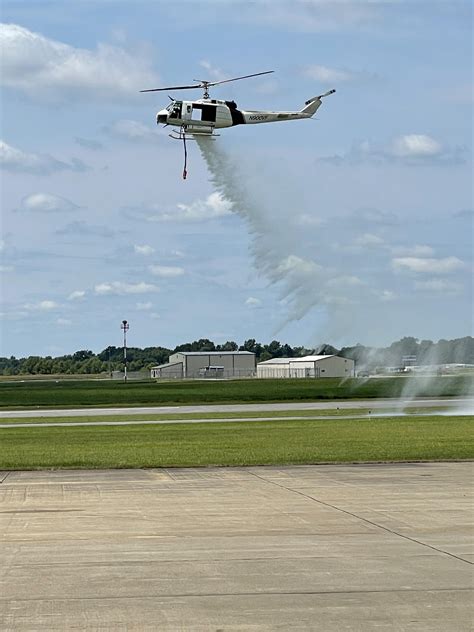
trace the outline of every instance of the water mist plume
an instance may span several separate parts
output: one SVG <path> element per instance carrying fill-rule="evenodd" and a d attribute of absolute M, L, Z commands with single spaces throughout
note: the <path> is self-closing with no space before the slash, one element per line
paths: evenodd
<path fill-rule="evenodd" d="M 278 284 L 281 294 L 280 298 L 288 305 L 288 315 L 281 327 L 294 320 L 299 320 L 314 307 L 344 302 L 344 298 L 330 291 L 334 278 L 316 261 L 300 255 L 301 247 L 300 238 L 292 228 L 289 215 L 283 221 L 261 200 L 262 196 L 251 190 L 250 186 L 241 166 L 234 161 L 218 142 L 197 138 L 198 144 L 209 171 L 211 180 L 216 190 L 230 203 L 232 210 L 246 221 L 253 239 L 251 248 L 256 269 L 261 273 L 273 284 Z"/>

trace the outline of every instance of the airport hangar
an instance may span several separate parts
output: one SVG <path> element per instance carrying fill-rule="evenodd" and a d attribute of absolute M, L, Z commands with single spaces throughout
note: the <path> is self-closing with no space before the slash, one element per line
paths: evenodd
<path fill-rule="evenodd" d="M 257 377 L 262 378 L 306 378 L 353 377 L 355 373 L 355 364 L 354 360 L 334 355 L 309 355 L 309 356 L 289 358 L 275 358 L 262 362 L 257 365 Z"/>
<path fill-rule="evenodd" d="M 254 353 L 246 351 L 231 351 L 203 352 L 178 352 L 170 356 L 168 363 L 156 366 L 151 368 L 151 378 L 199 378 L 214 377 L 218 378 L 231 377 L 252 377 L 256 375 L 256 357 Z"/>
<path fill-rule="evenodd" d="M 254 353 L 245 351 L 214 352 L 179 352 L 171 355 L 168 362 L 151 368 L 151 378 L 208 378 L 251 377 L 256 376 L 260 378 L 304 378 L 354 377 L 355 364 L 353 360 L 335 355 L 313 355 L 295 358 L 276 358 L 256 364 L 256 358 Z"/>

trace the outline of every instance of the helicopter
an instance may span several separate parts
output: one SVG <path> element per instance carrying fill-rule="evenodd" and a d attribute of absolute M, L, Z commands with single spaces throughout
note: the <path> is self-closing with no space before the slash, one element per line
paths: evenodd
<path fill-rule="evenodd" d="M 173 130 L 169 137 L 185 141 L 187 135 L 212 138 L 219 135 L 214 131 L 243 124 L 258 124 L 311 118 L 322 104 L 321 99 L 334 93 L 334 89 L 306 101 L 303 108 L 298 111 L 283 111 L 239 110 L 235 101 L 210 99 L 209 88 L 226 83 L 273 73 L 275 71 L 265 71 L 244 76 L 212 82 L 211 81 L 194 79 L 197 83 L 193 85 L 176 86 L 141 90 L 142 93 L 149 92 L 200 89 L 204 91 L 201 99 L 187 101 L 183 100 L 177 100 L 170 96 L 171 102 L 167 107 L 159 111 L 156 116 L 157 125 L 173 126 L 177 127 L 179 131 Z"/>

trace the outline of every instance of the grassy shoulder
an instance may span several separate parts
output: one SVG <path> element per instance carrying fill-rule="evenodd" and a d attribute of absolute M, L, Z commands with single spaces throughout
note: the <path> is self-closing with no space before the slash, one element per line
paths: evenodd
<path fill-rule="evenodd" d="M 462 376 L 442 376 L 425 380 L 421 378 L 403 377 L 364 379 L 282 379 L 278 380 L 266 379 L 215 381 L 127 382 L 104 381 L 6 382 L 0 382 L 0 407 L 4 408 L 121 406 L 198 404 L 219 403 L 246 403 L 308 401 L 344 399 L 391 398 L 408 396 L 435 397 L 448 397 L 472 393 L 473 380 Z"/>
<path fill-rule="evenodd" d="M 407 416 L 367 419 L 319 421 L 315 420 L 236 423 L 184 424 L 50 428 L 13 428 L 0 431 L 0 469 L 93 468 L 131 468 L 154 467 L 220 466 L 304 464 L 327 462 L 367 462 L 421 460 L 453 460 L 474 458 L 474 446 L 472 440 L 472 428 L 474 417 L 411 417 Z"/>

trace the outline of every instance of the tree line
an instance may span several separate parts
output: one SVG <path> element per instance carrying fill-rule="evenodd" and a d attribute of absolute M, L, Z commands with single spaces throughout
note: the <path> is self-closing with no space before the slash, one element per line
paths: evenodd
<path fill-rule="evenodd" d="M 181 351 L 249 351 L 255 353 L 258 362 L 277 357 L 298 357 L 314 354 L 335 354 L 355 360 L 357 369 L 366 368 L 372 370 L 378 367 L 402 366 L 407 357 L 416 358 L 417 365 L 449 364 L 453 363 L 474 364 L 474 337 L 469 336 L 452 340 L 441 339 L 437 342 L 409 337 L 405 337 L 384 348 L 369 347 L 359 344 L 338 349 L 330 344 L 323 344 L 311 349 L 300 346 L 292 347 L 274 340 L 267 344 L 263 344 L 253 339 L 248 339 L 240 347 L 235 341 L 228 341 L 223 344 L 216 344 L 207 338 L 179 345 L 172 350 L 164 347 L 127 348 L 127 366 L 129 371 L 147 370 L 154 366 L 166 363 L 171 354 Z M 100 374 L 124 370 L 123 347 L 110 346 L 96 354 L 89 350 L 81 350 L 69 355 L 54 357 L 31 356 L 23 358 L 9 357 L 0 357 L 0 375 L 69 374 Z"/>

